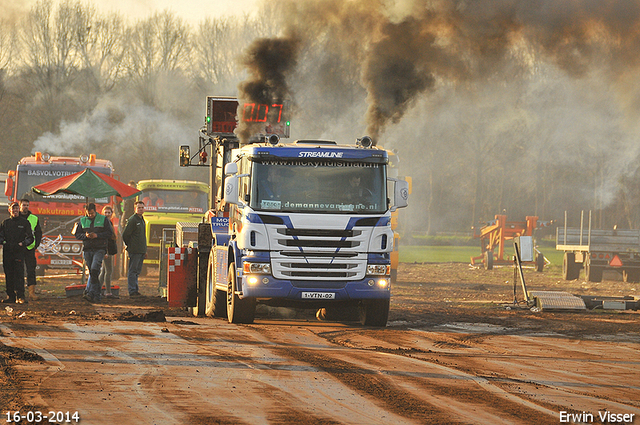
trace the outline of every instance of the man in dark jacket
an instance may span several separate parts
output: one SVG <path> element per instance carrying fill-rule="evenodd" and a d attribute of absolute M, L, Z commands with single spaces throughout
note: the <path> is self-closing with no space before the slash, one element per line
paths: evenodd
<path fill-rule="evenodd" d="M 8 298 L 1 301 L 4 303 L 25 303 L 24 270 L 24 261 L 27 248 L 34 240 L 33 235 L 29 221 L 25 218 L 20 216 L 20 207 L 18 202 L 12 202 L 9 207 L 10 218 L 5 219 L 0 226 L 0 241 L 3 245 L 3 263 L 6 280 L 6 290 Z"/>
<path fill-rule="evenodd" d="M 126 225 L 126 220 L 130 217 L 135 213 L 134 207 L 135 202 L 135 198 L 131 198 L 124 201 L 121 223 L 120 229 L 121 233 Z M 132 180 L 127 184 L 133 188 L 137 188 L 137 183 Z"/>
<path fill-rule="evenodd" d="M 38 299 L 35 293 L 36 277 L 36 268 L 37 264 L 36 257 L 36 250 L 40 245 L 42 237 L 42 231 L 38 217 L 29 211 L 30 203 L 29 199 L 24 198 L 20 200 L 20 215 L 27 219 L 29 221 L 34 237 L 34 242 L 27 246 L 27 250 L 25 258 L 27 287 L 29 295 L 29 300 L 33 301 Z"/>
<path fill-rule="evenodd" d="M 114 233 L 113 227 L 110 221 L 106 219 L 104 215 L 98 214 L 94 203 L 85 204 L 85 214 L 76 224 L 73 233 L 76 238 L 83 241 L 83 254 L 85 263 L 89 268 L 90 277 L 88 279 L 84 297 L 88 302 L 99 302 L 101 299 L 101 290 L 99 279 L 103 259 L 106 253 L 108 240 L 113 237 Z"/>
<path fill-rule="evenodd" d="M 135 204 L 135 213 L 128 220 L 122 237 L 127 249 L 129 259 L 128 280 L 128 288 L 129 296 L 135 297 L 140 296 L 138 282 L 138 278 L 142 270 L 143 262 L 146 255 L 147 248 L 146 229 L 146 223 L 143 217 L 144 209 L 144 203 L 138 200 Z"/>

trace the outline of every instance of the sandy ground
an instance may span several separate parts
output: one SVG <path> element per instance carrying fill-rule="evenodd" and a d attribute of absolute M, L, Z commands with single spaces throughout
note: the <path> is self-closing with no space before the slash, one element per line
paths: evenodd
<path fill-rule="evenodd" d="M 59 415 L 77 412 L 82 424 L 233 424 L 317 423 L 384 424 L 401 423 L 554 424 L 568 422 L 603 423 L 602 418 L 618 423 L 640 423 L 640 312 L 632 310 L 541 311 L 523 303 L 523 290 L 517 280 L 514 304 L 514 270 L 508 267 L 487 271 L 469 268 L 467 264 L 401 264 L 398 283 L 393 286 L 389 325 L 381 329 L 363 327 L 356 323 L 317 322 L 312 312 L 262 307 L 253 325 L 232 325 L 221 319 L 192 317 L 185 309 L 168 309 L 166 301 L 158 296 L 157 276 L 151 275 L 141 282 L 142 299 L 131 299 L 123 293 L 119 299 L 96 304 L 62 296 L 60 289 L 78 279 L 73 276 L 45 279 L 40 287 L 41 300 L 1 312 L 0 393 L 0 420 L 6 420 L 7 411 L 37 412 L 58 414 L 53 423 L 65 423 Z M 558 269 L 538 273 L 525 269 L 528 291 L 564 291 L 573 294 L 603 297 L 639 296 L 640 284 L 627 284 L 608 275 L 602 283 L 561 280 Z"/>

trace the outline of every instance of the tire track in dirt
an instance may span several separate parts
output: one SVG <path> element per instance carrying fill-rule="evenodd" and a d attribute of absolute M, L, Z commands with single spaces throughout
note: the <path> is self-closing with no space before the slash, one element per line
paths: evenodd
<path fill-rule="evenodd" d="M 198 345 L 197 351 L 202 355 L 213 355 L 225 357 L 243 363 L 246 371 L 242 378 L 234 383 L 243 394 L 252 397 L 259 396 L 269 423 L 296 423 L 387 424 L 392 425 L 411 422 L 384 410 L 343 384 L 312 365 L 281 354 L 279 341 L 273 341 L 256 330 L 259 326 L 238 326 L 205 319 L 203 323 L 212 325 L 171 331 L 190 342 Z M 292 330 L 292 335 L 306 335 L 306 330 Z M 220 399 L 223 404 L 228 395 L 220 394 Z M 247 355 L 247 347 L 251 347 L 251 355 Z M 212 397 L 218 396 L 212 392 Z"/>
<path fill-rule="evenodd" d="M 638 387 L 627 382 L 636 382 L 622 377 L 637 375 L 640 364 L 631 354 L 638 350 L 625 334 L 618 339 L 625 341 L 614 345 L 600 341 L 585 341 L 562 337 L 551 338 L 548 334 L 537 335 L 532 333 L 515 335 L 505 329 L 490 333 L 482 332 L 479 339 L 473 334 L 462 333 L 444 334 L 436 331 L 408 330 L 388 330 L 382 331 L 355 330 L 351 332 L 338 331 L 321 334 L 335 344 L 377 352 L 386 352 L 442 365 L 478 377 L 478 383 L 488 387 L 498 388 L 514 400 L 521 399 L 521 403 L 536 406 L 543 412 L 578 411 L 593 409 L 593 406 L 631 413 L 640 413 L 637 399 Z M 602 358 L 604 352 L 610 352 L 610 358 Z M 455 341 L 462 341 L 466 343 L 456 347 Z"/>
<path fill-rule="evenodd" d="M 535 416 L 538 424 L 557 424 L 557 418 L 553 411 L 515 396 L 492 384 L 482 377 L 471 376 L 451 368 L 438 365 L 429 365 L 429 369 L 438 368 L 440 373 L 428 373 L 420 370 L 424 360 L 412 359 L 415 363 L 413 371 L 390 371 L 390 364 L 397 363 L 397 359 L 389 360 L 388 356 L 376 356 L 356 350 L 348 353 L 342 352 L 338 355 L 320 350 L 313 351 L 288 348 L 281 353 L 321 369 L 355 390 L 383 403 L 386 408 L 395 413 L 423 423 L 491 423 L 505 422 L 528 424 L 528 418 Z M 435 383 L 444 380 L 448 385 Z"/>

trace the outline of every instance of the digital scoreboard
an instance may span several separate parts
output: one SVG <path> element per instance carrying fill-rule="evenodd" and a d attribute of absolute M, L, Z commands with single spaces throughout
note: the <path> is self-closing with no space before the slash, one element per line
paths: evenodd
<path fill-rule="evenodd" d="M 238 117 L 241 122 L 247 123 L 256 133 L 267 134 L 276 134 L 281 137 L 289 137 L 290 124 L 288 118 L 287 103 L 275 103 L 267 104 L 251 102 L 245 102 L 241 106 L 236 98 L 228 97 L 207 97 L 207 104 L 206 127 L 209 134 L 216 133 L 224 135 L 232 135 L 238 124 Z"/>

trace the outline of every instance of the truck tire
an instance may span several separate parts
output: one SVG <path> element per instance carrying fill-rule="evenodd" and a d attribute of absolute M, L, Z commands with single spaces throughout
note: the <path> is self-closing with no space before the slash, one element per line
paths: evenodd
<path fill-rule="evenodd" d="M 624 269 L 622 274 L 623 278 L 624 283 L 636 283 L 640 282 L 640 269 Z"/>
<path fill-rule="evenodd" d="M 536 271 L 539 272 L 543 272 L 545 264 L 545 259 L 543 254 L 542 253 L 538 253 L 536 259 Z"/>
<path fill-rule="evenodd" d="M 215 273 L 215 266 L 213 263 L 214 256 L 210 255 L 209 260 L 209 264 L 207 276 L 206 299 L 205 315 L 209 317 L 218 317 L 225 318 L 227 317 L 226 294 L 225 292 L 215 288 L 215 283 L 217 279 Z"/>
<path fill-rule="evenodd" d="M 206 285 L 206 282 L 201 282 L 200 276 L 196 273 L 196 304 L 194 307 L 190 307 L 192 313 L 194 317 L 202 317 L 205 315 L 206 307 L 206 288 L 201 287 L 201 285 Z"/>
<path fill-rule="evenodd" d="M 231 263 L 229 267 L 227 282 L 228 282 L 227 299 L 227 318 L 230 323 L 253 323 L 256 309 L 256 302 L 255 298 L 246 298 L 240 299 L 236 292 L 238 291 L 237 278 L 235 263 Z"/>
<path fill-rule="evenodd" d="M 362 300 L 360 307 L 360 323 L 365 326 L 385 327 L 388 320 L 390 300 L 388 299 L 374 299 L 372 300 Z"/>
<path fill-rule="evenodd" d="M 488 250 L 484 252 L 483 264 L 485 269 L 488 270 L 492 270 L 493 268 L 493 251 Z"/>
<path fill-rule="evenodd" d="M 580 267 L 575 261 L 575 253 L 571 252 L 565 252 L 563 259 L 563 278 L 566 280 L 574 280 L 578 279 L 580 271 Z"/>
<path fill-rule="evenodd" d="M 35 271 L 35 275 L 38 276 L 45 276 L 46 268 L 44 265 L 36 264 Z"/>
<path fill-rule="evenodd" d="M 592 266 L 590 259 L 587 259 L 585 266 L 585 276 L 587 281 L 592 282 L 601 282 L 603 275 L 603 267 L 597 266 Z"/>

